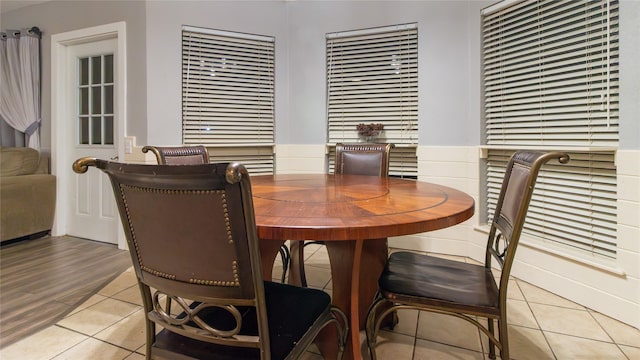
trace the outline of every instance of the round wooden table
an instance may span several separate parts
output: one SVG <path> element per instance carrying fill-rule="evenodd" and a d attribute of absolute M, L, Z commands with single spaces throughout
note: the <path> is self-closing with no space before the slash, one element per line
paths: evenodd
<path fill-rule="evenodd" d="M 420 233 L 444 228 L 463 222 L 474 214 L 474 201 L 472 197 L 460 191 L 444 186 L 411 180 L 394 178 L 350 175 L 310 174 L 289 174 L 291 175 L 251 176 L 254 206 L 263 263 L 263 272 L 265 279 L 271 279 L 273 263 L 280 247 L 287 240 L 321 240 L 326 242 L 332 277 L 332 302 L 346 313 L 350 322 L 349 337 L 344 359 L 361 359 L 359 331 L 363 326 L 368 308 L 377 289 L 377 280 L 386 262 L 388 237 Z M 326 358 L 335 358 L 330 349 L 335 348 L 335 343 L 328 343 L 332 335 L 322 336 L 317 344 Z M 291 274 L 292 283 L 297 283 L 296 274 Z"/>

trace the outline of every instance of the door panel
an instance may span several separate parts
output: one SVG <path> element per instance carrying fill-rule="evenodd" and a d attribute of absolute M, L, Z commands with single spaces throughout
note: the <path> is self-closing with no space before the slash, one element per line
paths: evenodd
<path fill-rule="evenodd" d="M 71 95 L 67 101 L 69 119 L 66 119 L 74 125 L 68 127 L 72 133 L 68 138 L 72 140 L 67 144 L 71 162 L 76 159 L 87 156 L 105 159 L 117 159 L 117 122 L 115 118 L 117 105 L 114 100 L 115 79 L 117 79 L 115 63 L 117 44 L 117 39 L 110 39 L 71 46 L 68 53 L 68 74 L 67 93 Z M 95 168 L 90 168 L 86 174 L 73 174 L 68 191 L 70 201 L 67 232 L 71 235 L 98 241 L 117 244 L 118 221 L 116 207 L 108 177 Z"/>

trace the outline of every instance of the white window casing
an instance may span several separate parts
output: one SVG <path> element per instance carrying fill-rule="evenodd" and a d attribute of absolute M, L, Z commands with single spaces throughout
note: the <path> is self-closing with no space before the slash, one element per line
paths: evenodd
<path fill-rule="evenodd" d="M 512 1 L 485 9 L 482 14 L 483 40 L 482 52 L 485 134 L 487 153 L 487 218 L 491 219 L 507 159 L 516 149 L 527 148 L 568 151 L 572 159 L 568 165 L 557 166 L 552 163 L 542 168 L 530 207 L 522 239 L 555 247 L 559 246 L 589 259 L 616 259 L 617 199 L 617 184 L 615 154 L 618 144 L 618 1 L 599 0 L 595 1 Z"/>
<path fill-rule="evenodd" d="M 329 169 L 332 172 L 334 147 L 336 143 L 351 143 L 367 141 L 393 143 L 396 147 L 391 151 L 390 168 L 390 175 L 417 177 L 417 161 L 416 150 L 418 142 L 418 42 L 417 24 L 404 24 L 391 26 L 326 34 L 327 66 L 327 98 Z M 384 124 L 384 129 L 378 137 L 367 139 L 359 135 L 356 129 L 358 124 L 379 124 Z"/>
<path fill-rule="evenodd" d="M 274 120 L 275 116 L 274 103 L 275 81 L 275 41 L 273 37 L 183 26 L 182 33 L 182 88 L 183 144 L 201 144 L 207 146 L 212 161 L 238 161 L 243 163 L 252 174 L 261 173 L 273 173 Z"/>

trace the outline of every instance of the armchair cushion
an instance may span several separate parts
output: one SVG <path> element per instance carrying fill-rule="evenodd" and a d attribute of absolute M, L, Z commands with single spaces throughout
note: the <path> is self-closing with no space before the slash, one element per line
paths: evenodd
<path fill-rule="evenodd" d="M 1 147 L 0 166 L 0 176 L 5 177 L 10 176 L 27 175 L 36 173 L 39 167 L 40 159 L 40 155 L 38 151 L 32 148 L 18 147 Z"/>
<path fill-rule="evenodd" d="M 41 155 L 37 150 L 30 148 L 6 147 L 0 147 L 0 241 L 9 240 L 46 232 L 52 228 L 55 210 L 56 194 L 56 177 L 48 173 L 48 157 Z"/>

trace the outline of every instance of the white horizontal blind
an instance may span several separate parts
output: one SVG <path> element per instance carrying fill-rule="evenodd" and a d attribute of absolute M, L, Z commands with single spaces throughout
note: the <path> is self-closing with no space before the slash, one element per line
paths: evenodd
<path fill-rule="evenodd" d="M 617 106 L 618 102 L 618 28 L 617 2 L 611 4 L 611 22 L 609 23 L 607 1 L 526 1 L 504 10 L 484 17 L 483 44 L 485 107 L 487 141 L 488 145 L 529 145 L 533 138 L 539 145 L 554 146 L 617 146 L 618 138 Z"/>
<path fill-rule="evenodd" d="M 185 26 L 182 30 L 182 86 L 183 144 L 202 144 L 208 147 L 213 160 L 217 152 L 222 152 L 228 161 L 241 161 L 251 173 L 273 173 L 274 115 L 274 82 L 275 42 L 273 37 L 244 34 Z"/>
<path fill-rule="evenodd" d="M 610 258 L 616 255 L 616 171 L 614 165 L 614 156 L 611 152 L 570 153 L 571 161 L 566 165 L 550 162 L 543 167 L 539 175 L 526 219 L 523 237 L 528 236 L 537 241 L 551 245 L 567 246 L 580 252 Z M 490 218 L 492 219 L 506 165 L 513 151 L 499 150 L 490 150 L 487 175 L 488 191 L 487 195 Z"/>
<path fill-rule="evenodd" d="M 487 200 L 489 219 L 491 218 L 508 158 L 515 149 L 532 147 L 542 150 L 568 149 L 572 159 L 568 165 L 556 166 L 552 164 L 544 166 L 534 193 L 523 235 L 541 241 L 569 247 L 586 256 L 616 257 L 616 174 L 614 150 L 618 144 L 618 1 L 522 1 L 483 16 L 483 72 L 486 143 L 488 147 Z"/>
<path fill-rule="evenodd" d="M 268 174 L 273 174 L 274 164 L 273 147 L 261 147 L 256 146 L 246 147 L 238 146 L 240 147 L 208 147 L 209 158 L 210 162 L 238 162 L 242 164 L 247 168 L 251 175 Z"/>
<path fill-rule="evenodd" d="M 326 38 L 327 64 L 327 95 L 328 141 L 330 147 L 340 142 L 349 143 L 368 141 L 393 143 L 396 147 L 391 154 L 390 174 L 401 176 L 417 176 L 417 159 L 414 154 L 417 143 L 418 119 L 418 48 L 416 23 L 392 26 L 327 34 Z M 359 136 L 356 127 L 360 124 L 384 124 L 384 129 L 379 136 L 373 139 L 367 139 Z M 409 160 L 406 155 L 412 152 L 414 156 Z"/>

